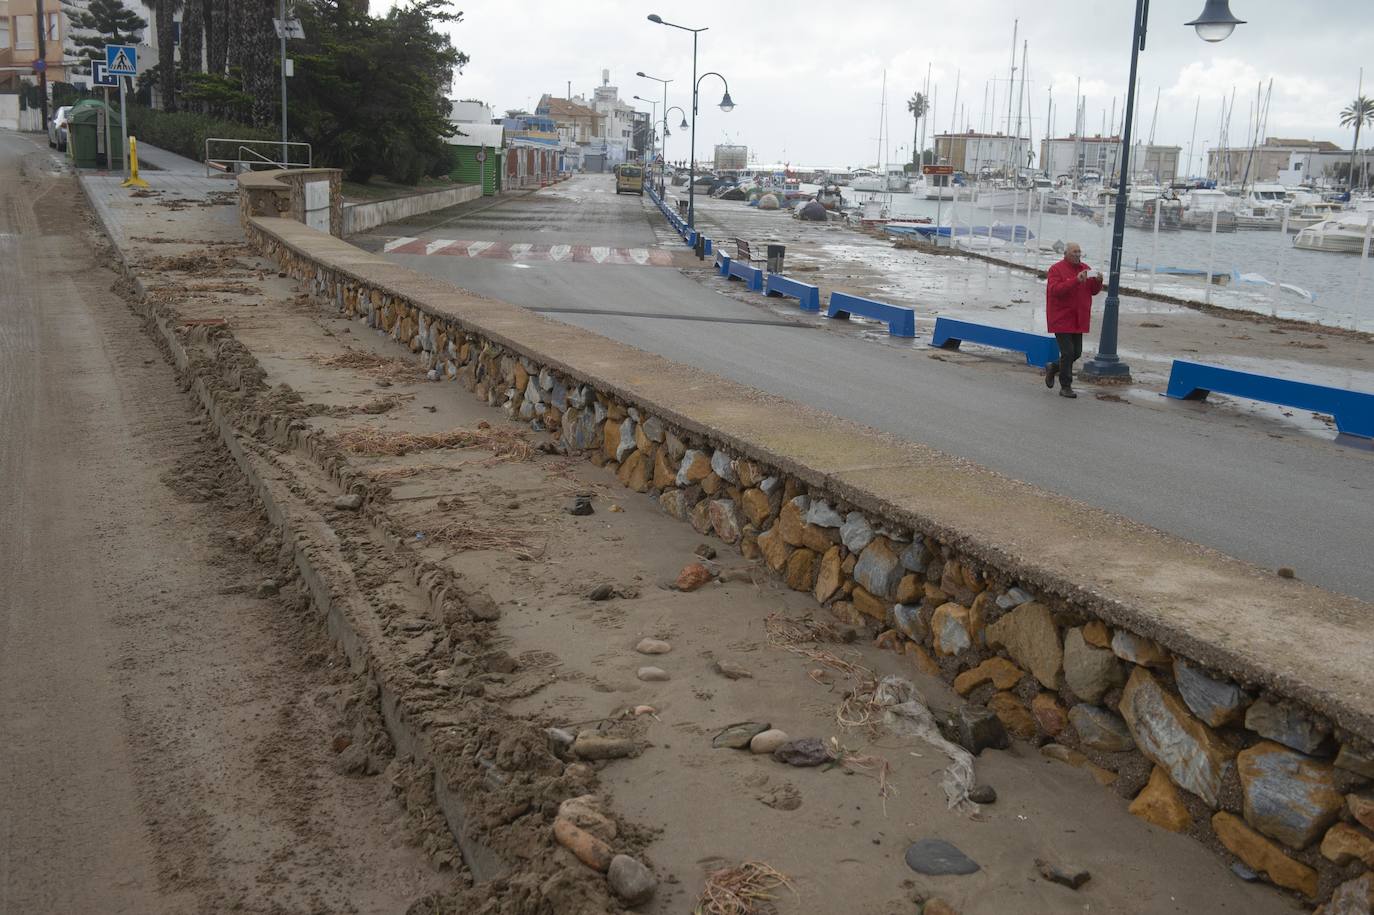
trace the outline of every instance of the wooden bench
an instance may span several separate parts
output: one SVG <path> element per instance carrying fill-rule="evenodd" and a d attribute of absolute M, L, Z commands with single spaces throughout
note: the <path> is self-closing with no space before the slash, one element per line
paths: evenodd
<path fill-rule="evenodd" d="M 752 256 L 750 245 L 748 242 L 739 238 L 735 238 L 734 243 L 736 250 L 736 259 L 747 262 L 762 262 L 766 260 L 765 258 L 756 258 Z"/>
<path fill-rule="evenodd" d="M 801 310 L 809 312 L 818 312 L 820 307 L 820 292 L 817 286 L 800 282 L 776 273 L 769 273 L 765 285 L 765 295 L 778 297 L 786 296 L 798 299 Z"/>
<path fill-rule="evenodd" d="M 833 292 L 830 297 L 826 316 L 833 319 L 848 320 L 852 313 L 888 324 L 889 335 L 905 338 L 915 338 L 914 310 L 908 307 L 892 305 L 840 292 Z"/>
<path fill-rule="evenodd" d="M 948 349 L 958 349 L 961 343 L 965 341 L 1024 353 L 1028 365 L 1042 368 L 1058 360 L 1059 354 L 1057 342 L 1053 336 L 940 317 L 938 317 L 930 345 Z"/>
<path fill-rule="evenodd" d="M 1183 360 L 1173 360 L 1166 395 L 1173 399 L 1204 400 L 1212 391 L 1279 405 L 1308 410 L 1333 416 L 1340 433 L 1374 440 L 1374 394 L 1279 378 Z"/>

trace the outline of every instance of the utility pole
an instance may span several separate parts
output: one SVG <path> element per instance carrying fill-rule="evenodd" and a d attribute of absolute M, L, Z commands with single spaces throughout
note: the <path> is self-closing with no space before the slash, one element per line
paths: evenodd
<path fill-rule="evenodd" d="M 286 55 L 288 26 L 286 0 L 280 0 L 280 59 L 281 81 L 281 134 L 282 148 L 281 153 L 283 168 L 289 162 L 288 153 L 287 65 L 287 59 Z"/>
<path fill-rule="evenodd" d="M 39 87 L 40 105 L 44 132 L 48 126 L 49 113 L 47 91 L 46 52 L 47 25 L 44 7 L 44 0 L 36 0 L 38 81 Z"/>

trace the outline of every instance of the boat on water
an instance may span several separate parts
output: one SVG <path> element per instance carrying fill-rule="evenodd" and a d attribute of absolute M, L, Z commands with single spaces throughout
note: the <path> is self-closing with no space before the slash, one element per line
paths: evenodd
<path fill-rule="evenodd" d="M 1306 227 L 1315 225 L 1321 222 L 1339 217 L 1344 210 L 1339 204 L 1325 201 L 1315 201 L 1304 203 L 1295 203 L 1289 211 L 1288 216 L 1288 231 L 1295 233 Z"/>
<path fill-rule="evenodd" d="M 1366 213 L 1347 211 L 1341 215 L 1301 229 L 1293 239 L 1294 247 L 1305 250 L 1358 254 L 1363 253 L 1367 238 L 1374 234 L 1374 211 Z M 1370 249 L 1374 252 L 1374 242 Z"/>
<path fill-rule="evenodd" d="M 990 237 L 1003 243 L 1023 244 L 1036 236 L 1025 224 L 1014 224 L 994 223 L 990 225 L 957 226 L 938 225 L 905 221 L 901 223 L 890 223 L 884 227 L 884 231 L 891 235 L 899 237 L 919 237 L 925 240 L 945 243 L 968 236 L 974 236 L 985 239 Z"/>
<path fill-rule="evenodd" d="M 1181 199 L 1184 207 L 1181 228 L 1203 231 L 1210 231 L 1215 217 L 1216 231 L 1220 233 L 1231 233 L 1237 230 L 1237 219 L 1232 198 L 1219 190 L 1203 188 L 1189 190 Z"/>
<path fill-rule="evenodd" d="M 879 193 L 885 191 L 885 178 L 875 170 L 864 168 L 852 170 L 849 177 L 849 187 L 855 191 Z"/>
<path fill-rule="evenodd" d="M 1163 197 L 1155 197 L 1142 200 L 1129 200 L 1126 216 L 1126 225 L 1153 231 L 1155 226 L 1156 210 L 1158 210 L 1158 227 L 1160 231 L 1177 231 L 1182 228 L 1183 215 L 1184 211 L 1182 202 L 1175 198 Z"/>

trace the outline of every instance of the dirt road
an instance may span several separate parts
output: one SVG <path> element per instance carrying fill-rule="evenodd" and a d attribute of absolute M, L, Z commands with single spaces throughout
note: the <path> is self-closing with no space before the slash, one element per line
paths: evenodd
<path fill-rule="evenodd" d="M 0 142 L 0 451 L 0 913 L 323 912 L 399 912 L 414 898 L 451 883 L 411 841 L 413 829 L 383 778 L 352 779 L 333 771 L 333 743 L 357 738 L 342 710 L 356 686 L 308 614 L 279 560 L 279 545 L 230 461 L 209 436 L 162 355 L 112 287 L 117 280 L 94 241 L 76 183 L 39 144 L 5 132 Z"/>

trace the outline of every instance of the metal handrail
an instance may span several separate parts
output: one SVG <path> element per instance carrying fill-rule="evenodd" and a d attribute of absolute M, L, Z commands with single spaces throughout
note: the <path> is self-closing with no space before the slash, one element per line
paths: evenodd
<path fill-rule="evenodd" d="M 205 160 L 207 177 L 212 176 L 212 169 L 224 173 L 235 173 L 264 166 L 287 169 L 313 167 L 313 148 L 310 143 L 298 141 L 257 140 L 234 138 L 207 137 L 205 141 Z M 217 144 L 234 144 L 236 148 L 233 157 L 211 155 L 211 146 Z M 275 159 L 252 147 L 268 147 L 269 151 L 281 150 L 282 159 Z M 297 159 L 294 149 L 304 148 L 304 161 Z"/>

